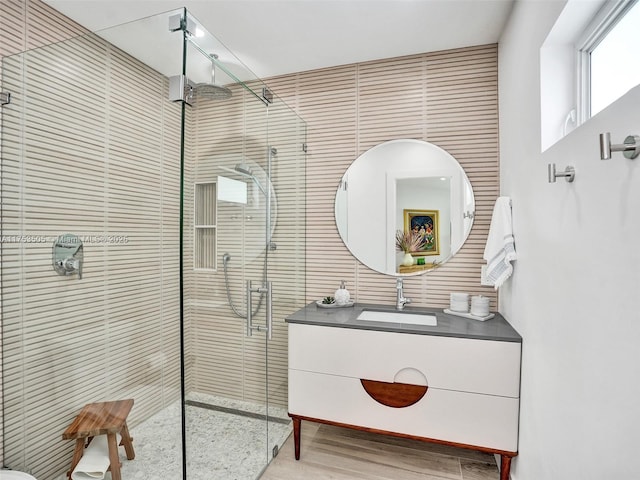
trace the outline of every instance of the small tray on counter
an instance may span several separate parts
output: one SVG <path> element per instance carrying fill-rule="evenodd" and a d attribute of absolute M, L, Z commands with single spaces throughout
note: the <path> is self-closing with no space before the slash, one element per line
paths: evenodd
<path fill-rule="evenodd" d="M 322 303 L 322 300 L 316 300 L 316 305 L 321 308 L 337 308 L 352 307 L 355 303 L 354 301 L 350 301 L 345 304 L 341 305 L 337 304 L 338 303 L 326 304 Z"/>
<path fill-rule="evenodd" d="M 488 314 L 490 315 L 484 316 L 480 316 L 472 315 L 471 313 L 459 312 L 454 311 L 447 309 L 443 309 L 444 313 L 471 319 L 481 321 L 485 321 L 490 319 L 494 317 L 496 315 L 493 313 Z"/>

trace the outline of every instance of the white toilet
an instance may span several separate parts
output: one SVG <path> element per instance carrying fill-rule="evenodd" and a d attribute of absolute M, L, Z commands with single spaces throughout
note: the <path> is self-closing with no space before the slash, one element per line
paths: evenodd
<path fill-rule="evenodd" d="M 0 480 L 36 480 L 34 477 L 26 473 L 21 472 L 12 470 L 0 470 Z"/>

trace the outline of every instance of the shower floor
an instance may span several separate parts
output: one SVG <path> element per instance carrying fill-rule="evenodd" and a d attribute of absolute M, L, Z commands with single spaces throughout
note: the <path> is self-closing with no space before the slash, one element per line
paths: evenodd
<path fill-rule="evenodd" d="M 272 460 L 272 449 L 276 444 L 279 449 L 293 430 L 285 409 L 270 409 L 270 421 L 268 427 L 268 444 L 265 440 L 267 433 L 264 417 L 259 418 L 262 409 L 254 404 L 198 394 L 188 396 L 186 412 L 187 432 L 187 480 L 249 480 L 258 478 L 268 461 Z M 122 480 L 182 480 L 180 412 L 180 403 L 176 402 L 131 430 L 136 456 L 132 461 L 127 460 L 121 447 L 120 450 Z M 110 480 L 112 475 L 108 471 L 104 478 Z M 65 474 L 55 480 L 67 480 Z"/>

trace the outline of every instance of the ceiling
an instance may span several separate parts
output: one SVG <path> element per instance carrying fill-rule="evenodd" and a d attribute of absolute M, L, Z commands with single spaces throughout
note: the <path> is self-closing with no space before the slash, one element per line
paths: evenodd
<path fill-rule="evenodd" d="M 93 32 L 177 8 L 183 7 L 260 78 L 266 78 L 278 75 L 358 62 L 498 42 L 514 0 L 43 0 Z"/>

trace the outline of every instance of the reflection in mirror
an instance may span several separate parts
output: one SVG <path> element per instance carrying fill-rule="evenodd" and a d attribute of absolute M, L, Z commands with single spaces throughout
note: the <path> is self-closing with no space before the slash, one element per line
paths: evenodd
<path fill-rule="evenodd" d="M 274 233 L 277 225 L 278 209 L 278 202 L 275 188 L 267 173 L 261 164 L 264 160 L 259 158 L 259 154 L 266 155 L 263 149 L 256 149 L 257 155 L 255 160 L 245 155 L 228 153 L 210 156 L 211 165 L 218 165 L 218 210 L 219 214 L 218 227 L 227 231 L 232 231 L 239 234 L 237 244 L 229 245 L 225 247 L 233 257 L 235 266 L 251 265 L 264 254 L 267 243 L 266 233 L 267 221 L 265 210 L 267 203 L 267 188 L 270 192 L 269 239 Z M 243 249 L 236 252 L 232 250 L 243 245 Z"/>
<path fill-rule="evenodd" d="M 217 196 L 217 200 L 235 203 L 238 203 L 246 205 L 248 197 L 247 194 L 247 185 L 244 181 L 236 180 L 223 176 L 218 176 L 217 185 L 218 183 Z"/>
<path fill-rule="evenodd" d="M 471 230 L 475 208 L 473 191 L 467 175 L 454 157 L 439 147 L 424 141 L 409 139 L 401 139 L 382 143 L 365 152 L 352 163 L 340 181 L 335 200 L 335 216 L 337 228 L 345 244 L 358 260 L 373 270 L 390 275 L 413 275 L 422 273 L 441 265 L 454 256 L 463 245 Z M 397 232 L 413 232 L 420 240 L 420 246 L 407 254 L 395 248 Z"/>

